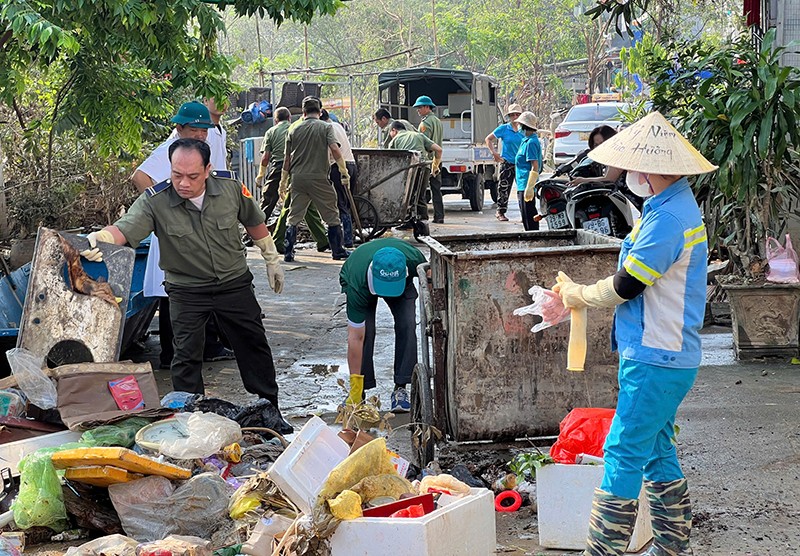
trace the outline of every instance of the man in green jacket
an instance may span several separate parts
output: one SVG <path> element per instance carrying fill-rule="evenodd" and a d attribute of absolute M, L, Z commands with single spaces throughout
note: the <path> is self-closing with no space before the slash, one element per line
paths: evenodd
<path fill-rule="evenodd" d="M 419 128 L 419 132 L 423 134 L 437 145 L 441 146 L 443 139 L 443 127 L 441 122 L 432 110 L 436 107 L 431 98 L 424 95 L 418 98 L 414 105 L 419 115 L 422 119 Z M 444 212 L 443 199 L 441 190 L 442 182 L 440 174 L 431 172 L 430 184 L 432 200 L 434 211 L 434 223 L 444 223 Z"/>
<path fill-rule="evenodd" d="M 431 176 L 436 176 L 441 184 L 440 169 L 442 153 L 442 148 L 420 132 L 407 130 L 400 120 L 393 122 L 392 127 L 389 133 L 391 140 L 388 146 L 389 149 L 408 150 L 419 152 L 423 160 L 429 159 L 432 154 Z M 416 209 L 418 218 L 421 220 L 428 220 L 427 206 L 424 193 L 419 198 Z M 397 229 L 410 229 L 412 224 L 403 224 Z"/>
<path fill-rule="evenodd" d="M 350 372 L 350 394 L 346 403 L 357 404 L 361 402 L 364 389 L 374 388 L 376 384 L 373 356 L 376 328 L 375 318 L 378 299 L 382 297 L 389 307 L 394 318 L 395 341 L 394 362 L 394 377 L 395 387 L 391 397 L 391 411 L 396 412 L 409 412 L 410 406 L 407 385 L 411 380 L 413 369 L 417 362 L 416 307 L 417 291 L 412 280 L 417 276 L 417 266 L 425 262 L 424 254 L 408 243 L 395 238 L 382 238 L 365 243 L 353 251 L 340 270 L 340 281 L 342 292 L 346 294 L 346 308 L 348 323 L 347 361 Z"/>

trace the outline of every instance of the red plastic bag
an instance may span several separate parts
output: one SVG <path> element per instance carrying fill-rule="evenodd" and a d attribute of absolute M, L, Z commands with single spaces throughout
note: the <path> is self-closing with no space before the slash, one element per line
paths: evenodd
<path fill-rule="evenodd" d="M 796 283 L 800 282 L 800 270 L 798 270 L 798 256 L 792 245 L 790 234 L 786 233 L 785 247 L 781 246 L 778 240 L 772 237 L 767 237 L 766 244 L 766 253 L 769 266 L 766 277 L 767 281 L 778 283 Z"/>
<path fill-rule="evenodd" d="M 597 408 L 575 408 L 562 420 L 559 426 L 560 430 L 558 438 L 550 451 L 550 455 L 556 463 L 575 464 L 578 454 L 586 454 L 598 457 L 603 457 L 603 446 L 615 413 L 615 409 Z"/>

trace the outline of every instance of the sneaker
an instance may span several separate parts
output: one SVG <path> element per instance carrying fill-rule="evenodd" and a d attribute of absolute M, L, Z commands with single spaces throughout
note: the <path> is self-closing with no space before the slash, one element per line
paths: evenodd
<path fill-rule="evenodd" d="M 395 413 L 405 413 L 409 412 L 411 408 L 409 399 L 409 395 L 405 387 L 401 387 L 396 389 L 395 389 L 391 396 L 391 411 Z"/>
<path fill-rule="evenodd" d="M 216 362 L 228 360 L 234 360 L 235 356 L 233 351 L 226 348 L 222 347 L 217 353 L 209 355 L 204 355 L 203 362 Z"/>

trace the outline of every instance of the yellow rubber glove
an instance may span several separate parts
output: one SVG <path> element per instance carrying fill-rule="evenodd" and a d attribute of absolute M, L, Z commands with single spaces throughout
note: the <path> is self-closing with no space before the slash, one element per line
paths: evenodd
<path fill-rule="evenodd" d="M 257 173 L 256 180 L 256 185 L 260 187 L 263 185 L 263 182 L 266 175 L 267 169 L 268 171 L 268 166 L 262 165 L 260 165 L 258 175 Z"/>
<path fill-rule="evenodd" d="M 437 157 L 434 157 L 434 158 L 431 165 L 431 175 L 434 177 L 438 176 L 441 172 L 441 159 Z"/>
<path fill-rule="evenodd" d="M 559 294 L 565 307 L 577 309 L 588 307 L 603 308 L 612 308 L 627 301 L 618 295 L 613 284 L 614 279 L 613 275 L 588 286 L 574 283 L 565 273 L 559 272 L 553 291 Z"/>
<path fill-rule="evenodd" d="M 571 309 L 570 322 L 570 332 L 567 356 L 567 371 L 584 371 L 587 348 L 587 310 L 582 297 L 578 296 L 577 300 L 567 296 L 572 292 L 580 292 L 585 286 L 574 283 L 564 272 L 558 272 L 557 283 L 551 290 L 560 295 L 564 306 Z"/>
<path fill-rule="evenodd" d="M 271 288 L 276 294 L 280 294 L 283 290 L 285 280 L 284 271 L 280 263 L 280 257 L 277 251 L 272 237 L 269 234 L 263 238 L 252 241 L 261 251 L 262 258 L 265 260 L 269 284 Z"/>
<path fill-rule="evenodd" d="M 88 234 L 86 239 L 88 240 L 89 248 L 80 253 L 83 257 L 92 262 L 99 262 L 103 261 L 103 256 L 100 250 L 97 246 L 97 242 L 101 242 L 115 244 L 114 237 L 108 230 L 103 229 L 99 231 Z"/>
<path fill-rule="evenodd" d="M 286 170 L 282 170 L 281 174 L 281 178 L 279 188 L 279 197 L 283 202 L 287 196 L 289 191 L 289 187 L 290 173 Z"/>
<path fill-rule="evenodd" d="M 348 405 L 357 405 L 362 402 L 363 392 L 364 376 L 351 374 L 350 377 L 350 393 L 345 403 Z"/>
<path fill-rule="evenodd" d="M 529 202 L 533 201 L 535 194 L 535 186 L 537 181 L 539 177 L 539 173 L 532 170 L 529 174 L 525 190 L 523 195 L 525 202 Z"/>

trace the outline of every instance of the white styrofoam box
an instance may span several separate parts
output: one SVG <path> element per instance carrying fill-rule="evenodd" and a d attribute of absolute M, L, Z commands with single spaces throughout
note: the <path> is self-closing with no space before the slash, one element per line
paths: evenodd
<path fill-rule="evenodd" d="M 601 485 L 604 470 L 602 465 L 583 465 L 551 464 L 540 467 L 536 472 L 538 516 L 539 544 L 548 548 L 580 550 L 584 548 L 587 537 L 594 489 Z M 640 502 L 638 514 L 632 537 L 627 552 L 638 552 L 652 537 L 649 506 L 643 489 L 639 497 Z"/>
<path fill-rule="evenodd" d="M 486 489 L 473 489 L 471 495 L 461 498 L 442 496 L 440 500 L 441 507 L 431 513 L 419 518 L 360 518 L 341 522 L 332 536 L 330 542 L 332 556 L 394 556 L 401 554 L 420 556 L 485 556 L 494 554 L 496 550 L 495 514 L 493 493 Z"/>
<path fill-rule="evenodd" d="M 314 416 L 309 420 L 289 446 L 276 460 L 268 471 L 270 477 L 285 495 L 303 512 L 310 515 L 317 496 L 330 472 L 349 455 L 350 447 L 319 417 Z"/>

